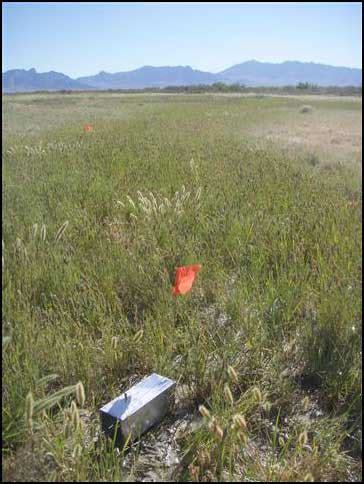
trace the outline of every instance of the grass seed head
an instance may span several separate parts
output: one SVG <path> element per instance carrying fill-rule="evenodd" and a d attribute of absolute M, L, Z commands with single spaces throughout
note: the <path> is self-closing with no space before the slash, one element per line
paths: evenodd
<path fill-rule="evenodd" d="M 134 202 L 130 196 L 128 194 L 126 197 L 131 206 L 135 209 L 136 207 Z"/>
<path fill-rule="evenodd" d="M 247 424 L 244 416 L 239 414 L 237 414 L 233 416 L 233 421 L 236 426 L 237 427 L 242 430 L 245 431 L 247 430 Z"/>
<path fill-rule="evenodd" d="M 203 417 L 210 419 L 211 417 L 211 415 L 209 411 L 204 405 L 200 405 L 199 407 L 199 411 Z"/>
<path fill-rule="evenodd" d="M 57 232 L 55 239 L 56 242 L 58 242 L 62 237 L 69 224 L 69 221 L 65 221 Z"/>
<path fill-rule="evenodd" d="M 301 432 L 298 438 L 298 442 L 300 446 L 303 446 L 307 444 L 308 439 L 308 435 L 306 430 L 302 432 Z"/>
<path fill-rule="evenodd" d="M 224 436 L 224 432 L 222 428 L 217 424 L 215 428 L 215 430 L 214 432 L 216 436 L 218 439 L 218 440 L 222 441 Z"/>
<path fill-rule="evenodd" d="M 79 412 L 77 408 L 77 406 L 74 411 L 72 413 L 72 425 L 75 430 L 78 430 L 81 426 L 81 422 Z"/>
<path fill-rule="evenodd" d="M 85 391 L 82 382 L 78 382 L 76 386 L 76 400 L 80 407 L 84 407 L 83 406 L 85 402 Z"/>
<path fill-rule="evenodd" d="M 307 473 L 304 477 L 304 482 L 315 482 L 314 478 L 311 473 Z"/>
<path fill-rule="evenodd" d="M 232 406 L 234 403 L 234 401 L 232 393 L 230 388 L 228 384 L 225 384 L 224 388 L 224 392 L 225 398 Z"/>
<path fill-rule="evenodd" d="M 39 224 L 35 223 L 32 228 L 32 235 L 35 240 L 37 233 L 38 229 L 38 225 Z"/>
<path fill-rule="evenodd" d="M 237 384 L 239 380 L 238 381 L 238 376 L 235 370 L 232 366 L 228 366 L 228 375 L 232 382 L 236 384 Z"/>
<path fill-rule="evenodd" d="M 266 400 L 262 403 L 262 407 L 265 412 L 269 413 L 271 409 L 271 405 L 272 406 L 270 402 Z"/>
<path fill-rule="evenodd" d="M 143 336 L 143 329 L 141 329 L 136 333 L 135 334 L 133 338 L 134 343 L 139 343 L 141 340 Z"/>
<path fill-rule="evenodd" d="M 198 459 L 199 463 L 202 468 L 209 467 L 211 463 L 211 456 L 208 450 L 204 449 L 203 449 L 199 451 L 198 455 Z"/>
<path fill-rule="evenodd" d="M 64 434 L 67 440 L 72 434 L 72 427 L 73 427 L 71 422 L 67 421 L 64 427 Z"/>
<path fill-rule="evenodd" d="M 45 224 L 43 224 L 41 230 L 41 238 L 43 242 L 46 240 L 46 228 Z"/>
<path fill-rule="evenodd" d="M 18 237 L 17 236 L 15 244 L 16 246 L 17 251 L 20 251 L 23 245 L 22 242 L 22 240 Z"/>
<path fill-rule="evenodd" d="M 73 402 L 72 400 L 70 408 L 70 415 L 72 416 L 73 413 L 78 410 L 77 405 L 74 400 Z"/>
<path fill-rule="evenodd" d="M 221 442 L 224 436 L 224 432 L 220 425 L 218 423 L 214 416 L 210 421 L 208 427 L 211 432 L 218 438 Z"/>
<path fill-rule="evenodd" d="M 244 431 L 240 430 L 237 435 L 238 435 L 238 437 L 240 441 L 241 442 L 245 445 L 247 445 L 248 441 L 248 437 L 246 433 Z"/>
<path fill-rule="evenodd" d="M 25 417 L 27 421 L 31 420 L 33 418 L 34 406 L 34 400 L 31 392 L 30 391 L 26 397 L 25 406 Z"/>
<path fill-rule="evenodd" d="M 71 422 L 72 420 L 72 405 L 71 403 L 71 408 L 67 409 L 64 410 L 64 422 Z"/>
<path fill-rule="evenodd" d="M 259 388 L 258 387 L 255 387 L 252 389 L 252 393 L 256 401 L 261 402 L 262 402 L 262 394 Z"/>
<path fill-rule="evenodd" d="M 310 400 L 308 396 L 305 396 L 302 401 L 303 410 L 306 411 L 308 411 L 310 403 Z"/>
<path fill-rule="evenodd" d="M 82 454 L 82 448 L 80 444 L 76 444 L 73 450 L 72 455 L 73 459 L 76 460 L 80 458 Z"/>
<path fill-rule="evenodd" d="M 119 341 L 119 337 L 117 336 L 113 336 L 111 339 L 111 346 L 114 351 L 116 351 L 118 346 Z"/>

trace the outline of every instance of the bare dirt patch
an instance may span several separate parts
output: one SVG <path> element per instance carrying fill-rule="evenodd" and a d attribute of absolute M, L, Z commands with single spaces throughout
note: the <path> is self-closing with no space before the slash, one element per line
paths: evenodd
<path fill-rule="evenodd" d="M 362 162 L 362 128 L 361 111 L 357 110 L 324 110 L 319 107 L 303 113 L 297 110 L 296 115 L 292 114 L 281 121 L 267 126 L 256 126 L 257 135 L 262 136 L 267 140 L 278 143 L 280 147 L 291 149 L 303 149 L 311 153 L 315 153 L 323 161 L 338 161 L 360 163 Z"/>

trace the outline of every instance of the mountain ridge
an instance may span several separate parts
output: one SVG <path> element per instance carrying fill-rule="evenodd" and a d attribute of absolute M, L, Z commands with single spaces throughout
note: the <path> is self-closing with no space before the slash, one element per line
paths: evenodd
<path fill-rule="evenodd" d="M 349 67 L 335 66 L 311 62 L 289 61 L 279 63 L 261 62 L 253 59 L 232 66 L 217 73 L 208 72 L 195 69 L 190 66 L 154 66 L 146 65 L 133 70 L 110 73 L 102 70 L 97 75 L 82 76 L 75 79 L 56 71 L 38 73 L 34 67 L 28 70 L 22 69 L 13 69 L 2 73 L 3 92 L 29 92 L 39 90 L 90 90 L 160 88 L 171 86 L 193 85 L 204 84 L 210 85 L 220 81 L 227 84 L 238 83 L 253 87 L 265 86 L 272 87 L 295 85 L 306 82 L 320 86 L 336 86 L 341 87 L 362 85 L 362 69 Z"/>
<path fill-rule="evenodd" d="M 80 90 L 89 89 L 90 87 L 73 79 L 66 75 L 55 71 L 51 71 L 44 73 L 38 73 L 34 67 L 28 70 L 22 69 L 16 69 L 8 71 L 2 74 L 2 80 L 3 92 L 30 92 L 38 90 L 54 90 L 54 91 L 67 89 L 68 90 Z"/>

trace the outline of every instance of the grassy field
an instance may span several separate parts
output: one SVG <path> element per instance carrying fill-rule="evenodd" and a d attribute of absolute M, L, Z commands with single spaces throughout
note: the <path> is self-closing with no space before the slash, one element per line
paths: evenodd
<path fill-rule="evenodd" d="M 211 481 L 359 481 L 361 477 L 361 263 L 362 259 L 361 106 L 361 99 L 314 98 L 303 101 L 294 97 L 193 95 L 84 94 L 7 96 L 3 101 L 3 375 L 3 479 L 7 481 L 129 481 L 140 480 Z M 98 408 L 153 371 L 178 381 L 174 407 L 164 422 L 129 449 L 113 449 L 100 433 Z M 203 265 L 190 294 L 173 298 L 174 268 L 191 263 Z M 82 132 L 85 122 L 93 125 L 91 133 Z"/>

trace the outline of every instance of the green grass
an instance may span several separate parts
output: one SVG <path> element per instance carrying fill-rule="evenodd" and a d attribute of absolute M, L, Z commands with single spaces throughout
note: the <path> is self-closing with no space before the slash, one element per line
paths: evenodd
<path fill-rule="evenodd" d="M 190 389 L 189 412 L 194 412 L 204 403 L 224 431 L 223 440 L 205 424 L 182 439 L 182 462 L 175 472 L 175 479 L 272 481 L 333 480 L 360 480 L 359 441 L 361 437 L 361 182 L 352 165 L 334 163 L 329 166 L 314 163 L 306 153 L 295 156 L 248 136 L 249 131 L 256 123 L 279 120 L 298 112 L 302 101 L 289 99 L 236 99 L 205 96 L 108 96 L 104 94 L 59 97 L 29 96 L 26 110 L 21 96 L 5 101 L 10 126 L 29 126 L 30 132 L 19 134 L 17 127 L 6 134 L 3 150 L 3 445 L 7 464 L 4 478 L 11 480 L 16 468 L 25 466 L 34 480 L 76 481 L 127 480 L 130 473 L 121 467 L 121 458 L 102 440 L 93 444 L 99 428 L 97 409 L 135 381 L 154 371 L 177 380 Z M 190 294 L 175 299 L 171 294 L 175 266 L 196 262 L 203 266 Z M 32 432 L 24 416 L 26 395 L 31 392 L 37 403 L 66 387 L 71 387 L 66 395 L 50 402 L 51 408 L 34 414 Z M 81 426 L 69 424 L 73 385 L 83 382 L 86 394 Z M 247 429 L 231 428 L 232 418 L 237 413 L 245 415 Z M 231 365 L 238 374 L 238 382 L 230 381 L 227 370 Z M 229 383 L 235 403 L 231 404 L 223 392 Z M 91 121 L 95 131 L 84 135 L 82 126 Z M 316 109 L 325 109 L 325 101 L 309 102 Z M 153 195 L 158 209 L 149 211 L 145 196 L 153 205 Z M 59 376 L 47 382 L 38 380 L 53 373 Z"/>

